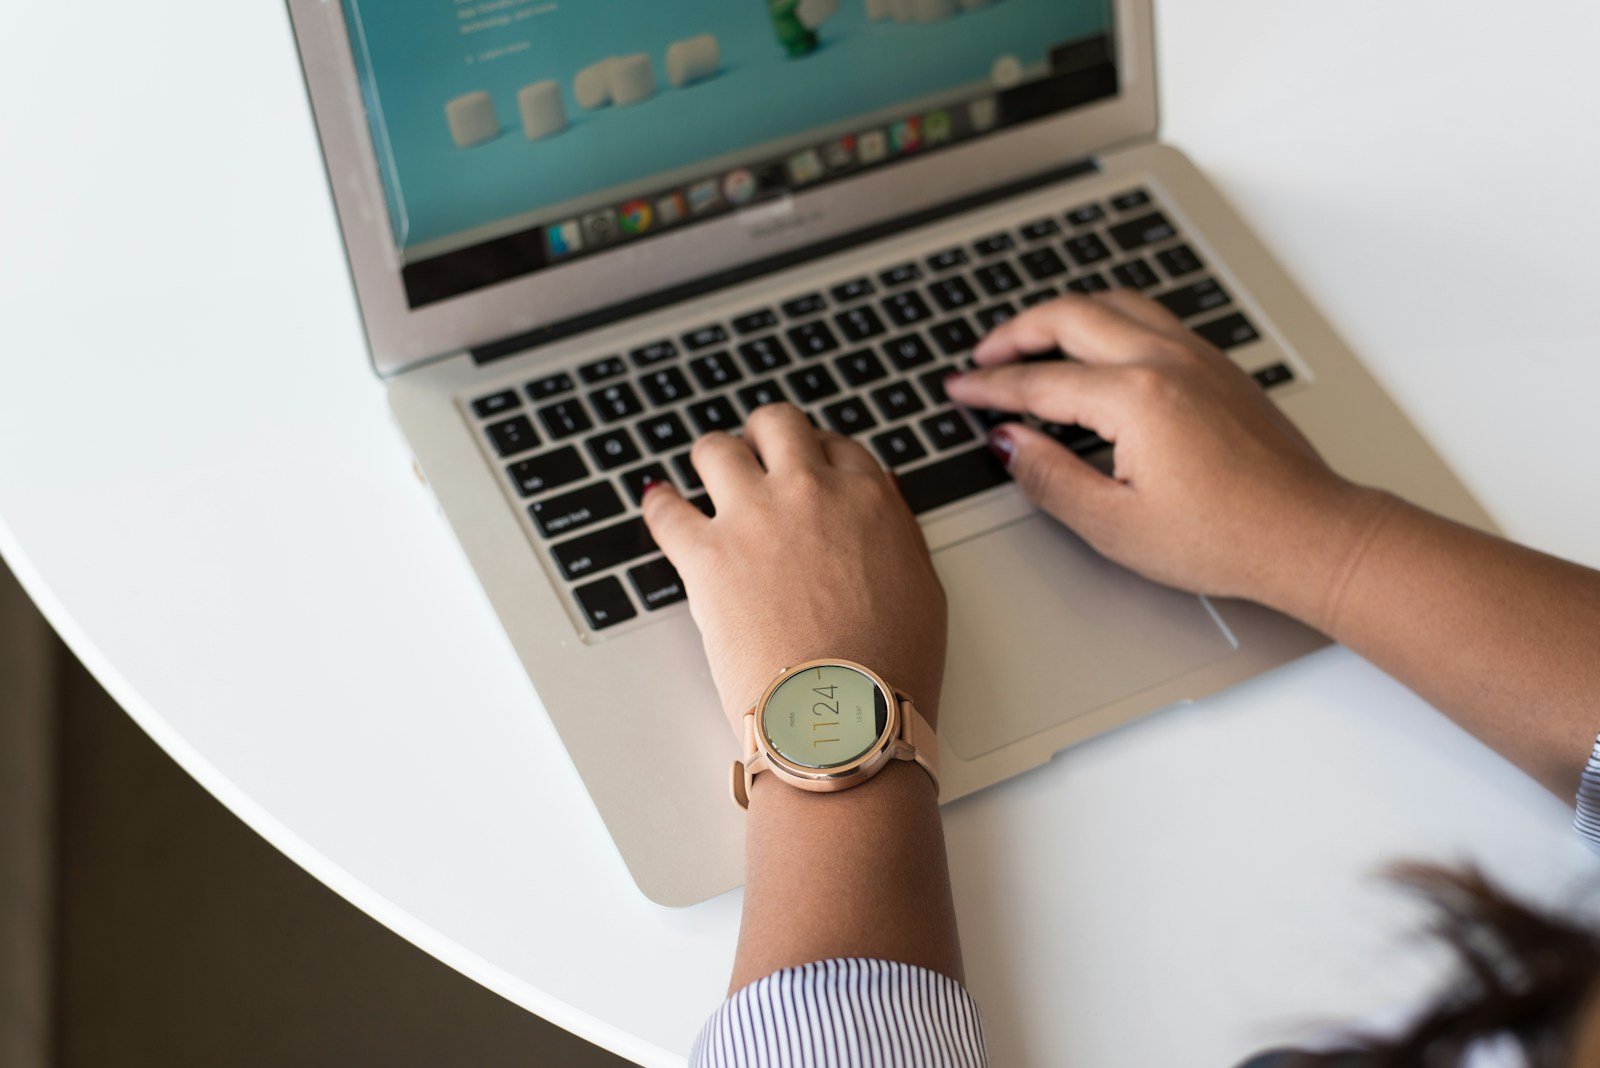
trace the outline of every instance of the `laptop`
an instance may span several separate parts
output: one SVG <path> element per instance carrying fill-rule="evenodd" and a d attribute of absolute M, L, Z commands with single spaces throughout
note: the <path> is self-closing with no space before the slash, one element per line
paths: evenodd
<path fill-rule="evenodd" d="M 1325 638 L 1254 604 L 1196 597 L 1150 583 L 1105 561 L 1029 504 L 982 444 L 997 414 L 953 409 L 939 384 L 993 325 L 1057 294 L 1129 286 L 1153 296 L 1250 373 L 1339 471 L 1481 528 L 1490 520 L 1203 176 L 1158 136 L 1152 17 L 1149 0 L 496 0 L 288 0 L 373 362 L 397 421 L 633 879 L 651 901 L 681 907 L 741 882 L 743 815 L 728 799 L 728 765 L 736 754 L 677 575 L 652 543 L 637 506 L 645 479 L 665 479 L 711 511 L 688 455 L 699 433 L 737 429 L 758 405 L 783 400 L 862 442 L 895 473 L 928 538 L 950 605 L 950 644 L 940 725 L 946 802 L 1044 765 L 1056 753 L 1165 707 L 1204 697 L 1321 646 Z M 1103 459 L 1107 445 L 1078 426 L 1046 426 L 1067 448 Z"/>

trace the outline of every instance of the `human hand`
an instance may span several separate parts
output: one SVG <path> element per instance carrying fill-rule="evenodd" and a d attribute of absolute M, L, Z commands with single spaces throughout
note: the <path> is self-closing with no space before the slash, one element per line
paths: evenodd
<path fill-rule="evenodd" d="M 1129 290 L 1088 297 L 1069 296 L 1034 307 L 996 329 L 973 353 L 979 369 L 947 380 L 946 391 L 958 404 L 1034 415 L 1048 423 L 1081 424 L 1115 445 L 1110 478 L 1045 434 L 1018 422 L 991 431 L 991 444 L 1028 496 L 1109 558 L 1158 582 L 1206 594 L 1251 598 L 1305 619 L 1315 619 L 1337 582 L 1340 567 L 1355 546 L 1374 495 L 1340 479 L 1252 380 L 1160 305 Z M 1074 359 L 1023 363 L 1021 357 L 1058 349 Z"/>
<path fill-rule="evenodd" d="M 650 532 L 684 581 L 723 706 L 735 733 L 742 737 L 741 718 L 780 669 L 814 658 L 835 657 L 858 661 L 909 693 L 931 724 L 936 720 L 946 641 L 946 601 L 920 529 L 887 474 L 862 446 L 840 435 L 818 431 L 790 404 L 759 407 L 748 421 L 743 439 L 721 432 L 703 436 L 690 455 L 716 509 L 709 519 L 668 485 L 657 484 L 646 491 L 642 508 Z"/>

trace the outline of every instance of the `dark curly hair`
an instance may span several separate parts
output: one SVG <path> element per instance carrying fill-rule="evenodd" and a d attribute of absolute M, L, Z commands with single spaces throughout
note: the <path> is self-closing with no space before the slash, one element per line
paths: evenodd
<path fill-rule="evenodd" d="M 1530 1068 L 1572 1068 L 1573 1047 L 1586 1009 L 1600 989 L 1600 935 L 1576 921 L 1530 907 L 1503 891 L 1476 869 L 1454 870 L 1419 864 L 1395 868 L 1392 877 L 1429 900 L 1434 918 L 1427 931 L 1450 948 L 1459 963 L 1455 978 L 1409 1030 L 1395 1038 L 1357 1037 L 1347 1052 L 1284 1054 L 1265 1063 L 1291 1068 L 1461 1068 L 1472 1045 L 1501 1035 L 1520 1045 Z"/>

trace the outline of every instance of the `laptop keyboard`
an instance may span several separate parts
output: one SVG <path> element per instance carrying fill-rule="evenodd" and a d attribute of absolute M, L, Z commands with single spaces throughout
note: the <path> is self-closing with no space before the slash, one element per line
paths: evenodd
<path fill-rule="evenodd" d="M 539 551 L 547 553 L 591 630 L 599 631 L 686 599 L 682 581 L 654 544 L 638 511 L 647 481 L 672 482 L 707 515 L 714 511 L 688 456 L 694 440 L 710 430 L 737 431 L 755 408 L 782 400 L 797 404 L 815 423 L 862 441 L 897 478 L 912 512 L 920 515 L 1002 485 L 1009 477 L 984 444 L 983 431 L 1012 416 L 954 408 L 941 388 L 945 374 L 970 365 L 970 351 L 986 332 L 1024 308 L 1059 295 L 1128 287 L 1149 293 L 1208 341 L 1225 351 L 1258 339 L 1259 333 L 1145 189 L 1132 189 L 1113 197 L 809 291 L 734 316 L 478 397 L 468 405 L 488 450 L 526 514 Z M 1044 425 L 1043 430 L 1082 455 L 1106 447 L 1097 435 L 1078 426 Z M 1281 362 L 1254 374 L 1264 389 L 1293 380 L 1292 372 Z"/>

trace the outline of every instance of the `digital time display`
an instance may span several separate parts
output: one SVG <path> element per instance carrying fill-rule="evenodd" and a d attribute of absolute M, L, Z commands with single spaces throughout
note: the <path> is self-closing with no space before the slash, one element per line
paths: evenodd
<path fill-rule="evenodd" d="M 870 677 L 854 669 L 834 664 L 808 668 L 783 681 L 765 704 L 762 728 L 772 747 L 787 760 L 804 767 L 822 769 L 844 765 L 866 753 L 885 731 L 888 710 L 886 697 Z"/>

